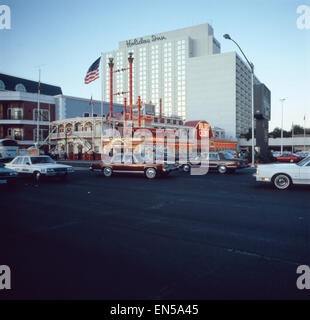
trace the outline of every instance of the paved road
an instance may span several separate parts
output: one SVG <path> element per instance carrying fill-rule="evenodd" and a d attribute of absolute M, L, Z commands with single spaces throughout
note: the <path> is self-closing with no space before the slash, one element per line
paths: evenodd
<path fill-rule="evenodd" d="M 68 182 L 46 181 L 37 186 L 27 180 L 15 190 L 1 189 L 0 234 L 0 264 L 10 265 L 12 272 L 12 291 L 0 291 L 0 298 L 87 299 L 246 299 L 310 298 L 310 292 L 296 290 L 296 267 L 301 264 L 310 265 L 310 206 L 309 201 L 310 187 L 297 187 L 284 192 L 275 191 L 271 186 L 257 185 L 253 179 L 251 170 L 227 175 L 212 173 L 205 176 L 192 176 L 177 171 L 167 178 L 161 178 L 151 181 L 141 176 L 119 175 L 107 178 L 97 175 L 92 176 L 78 164 L 79 168 Z"/>

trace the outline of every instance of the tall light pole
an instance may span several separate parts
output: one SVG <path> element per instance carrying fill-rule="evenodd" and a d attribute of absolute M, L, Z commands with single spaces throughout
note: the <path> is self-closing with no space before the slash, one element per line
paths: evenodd
<path fill-rule="evenodd" d="M 249 65 L 251 70 L 251 92 L 252 100 L 251 98 L 252 116 L 252 162 L 251 167 L 255 167 L 255 145 L 254 138 L 255 140 L 254 133 L 254 89 L 254 64 L 248 60 L 248 59 L 241 48 L 236 41 L 231 38 L 229 34 L 224 34 L 223 36 L 225 39 L 233 41 L 237 46 L 241 52 L 245 59 Z"/>
<path fill-rule="evenodd" d="M 281 124 L 281 155 L 283 152 L 283 113 L 284 103 L 286 99 L 285 98 L 281 98 L 280 100 L 282 108 Z"/>
<path fill-rule="evenodd" d="M 304 153 L 306 150 L 306 115 L 304 115 Z"/>
<path fill-rule="evenodd" d="M 37 109 L 37 126 L 36 133 L 37 131 L 36 142 L 36 148 L 39 148 L 40 138 L 40 97 L 41 75 L 41 68 L 39 68 L 39 74 L 38 91 Z"/>

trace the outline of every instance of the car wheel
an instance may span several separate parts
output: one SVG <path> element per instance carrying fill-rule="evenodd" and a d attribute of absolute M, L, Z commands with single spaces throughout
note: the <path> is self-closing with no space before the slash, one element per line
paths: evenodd
<path fill-rule="evenodd" d="M 106 177 L 110 177 L 112 174 L 113 173 L 112 168 L 108 167 L 106 167 L 103 169 L 103 173 Z"/>
<path fill-rule="evenodd" d="M 185 172 L 189 172 L 190 170 L 190 166 L 188 164 L 184 164 L 186 165 L 183 165 L 183 171 Z"/>
<path fill-rule="evenodd" d="M 288 189 L 291 185 L 292 183 L 291 179 L 288 175 L 284 174 L 277 174 L 273 179 L 273 183 L 276 188 L 280 190 L 284 190 Z"/>
<path fill-rule="evenodd" d="M 223 165 L 220 165 L 218 168 L 218 172 L 222 174 L 225 174 L 227 171 L 227 167 Z"/>
<path fill-rule="evenodd" d="M 145 175 L 148 179 L 154 179 L 156 176 L 156 170 L 153 168 L 148 168 L 147 170 L 146 168 Z"/>
<path fill-rule="evenodd" d="M 33 174 L 33 177 L 36 182 L 40 182 L 39 181 L 41 177 L 41 173 L 39 171 L 35 171 Z"/>

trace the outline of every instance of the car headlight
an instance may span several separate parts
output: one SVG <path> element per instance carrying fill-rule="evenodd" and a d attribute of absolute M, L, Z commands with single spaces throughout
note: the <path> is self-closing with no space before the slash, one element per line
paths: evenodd
<path fill-rule="evenodd" d="M 46 173 L 47 172 L 54 172 L 54 169 L 47 169 Z"/>
<path fill-rule="evenodd" d="M 73 168 L 72 167 L 68 167 L 70 168 L 67 168 L 68 173 L 69 172 L 73 172 Z"/>
<path fill-rule="evenodd" d="M 17 172 L 10 172 L 9 175 L 12 176 L 16 176 L 17 174 Z"/>

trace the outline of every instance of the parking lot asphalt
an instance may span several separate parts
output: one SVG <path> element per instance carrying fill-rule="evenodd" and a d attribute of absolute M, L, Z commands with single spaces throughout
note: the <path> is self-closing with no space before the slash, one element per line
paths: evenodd
<path fill-rule="evenodd" d="M 225 175 L 210 173 L 204 176 L 194 176 L 181 172 L 174 172 L 168 177 L 149 180 L 140 175 L 118 174 L 108 178 L 87 172 L 87 165 L 77 164 L 75 173 L 65 182 L 46 180 L 37 185 L 31 180 L 22 180 L 15 189 L 1 186 L 0 237 L 0 264 L 10 265 L 12 276 L 12 290 L 0 290 L 0 299 L 296 299 L 310 299 L 310 290 L 298 290 L 296 286 L 298 264 L 310 264 L 310 186 L 298 186 L 286 191 L 276 191 L 272 186 L 256 183 L 251 169 Z"/>

